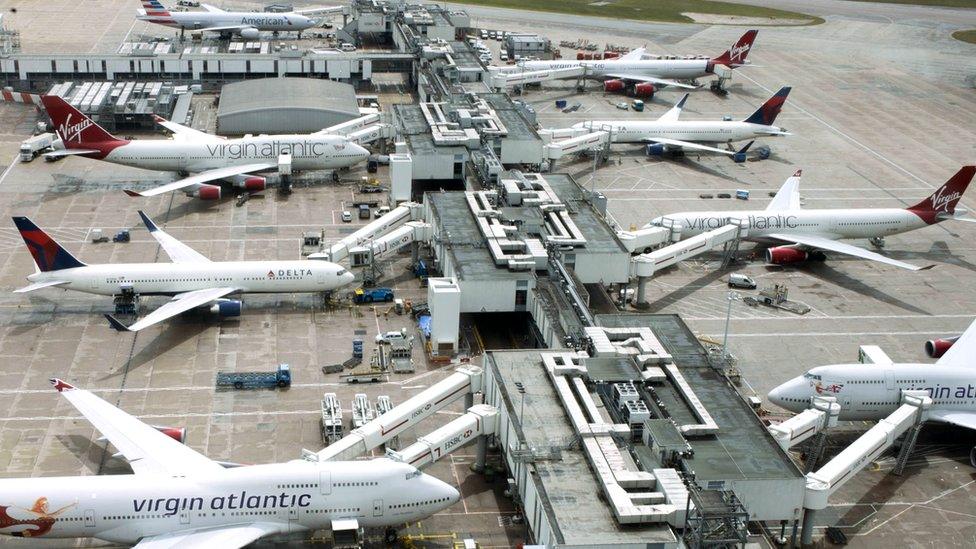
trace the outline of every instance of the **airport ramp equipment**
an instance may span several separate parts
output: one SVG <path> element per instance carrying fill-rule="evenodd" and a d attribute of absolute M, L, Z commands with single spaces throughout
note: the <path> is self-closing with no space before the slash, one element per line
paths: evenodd
<path fill-rule="evenodd" d="M 786 450 L 807 440 L 825 429 L 836 426 L 840 410 L 840 406 L 835 397 L 814 396 L 811 401 L 812 407 L 777 425 L 770 426 L 768 430 L 781 448 Z"/>
<path fill-rule="evenodd" d="M 315 454 L 313 459 L 320 461 L 331 460 L 341 461 L 350 460 L 366 454 L 406 430 L 415 426 L 420 422 L 463 396 L 481 391 L 483 386 L 483 369 L 474 366 L 460 367 L 451 375 L 393 408 L 375 419 L 350 432 L 347 436 Z M 307 459 L 312 453 L 304 453 Z"/>
<path fill-rule="evenodd" d="M 480 436 L 493 434 L 497 431 L 498 417 L 498 411 L 494 406 L 480 404 L 472 407 L 463 415 L 430 433 L 418 438 L 416 442 L 398 452 L 387 452 L 387 457 L 400 462 L 407 463 L 421 469 L 435 462 Z"/>
<path fill-rule="evenodd" d="M 332 244 L 327 251 L 310 254 L 307 259 L 314 260 L 325 260 L 335 262 L 339 262 L 348 257 L 352 248 L 361 247 L 368 242 L 384 235 L 410 221 L 421 220 L 423 213 L 422 203 L 405 202 L 381 217 L 376 219 L 349 235 Z"/>

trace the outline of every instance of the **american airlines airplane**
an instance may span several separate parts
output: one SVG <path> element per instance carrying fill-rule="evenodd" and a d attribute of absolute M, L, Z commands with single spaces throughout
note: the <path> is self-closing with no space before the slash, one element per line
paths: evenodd
<path fill-rule="evenodd" d="M 143 549 L 192 549 L 239 548 L 266 536 L 330 529 L 333 520 L 355 520 L 364 527 L 391 527 L 424 518 L 449 507 L 461 499 L 457 489 L 406 464 L 384 458 L 342 462 L 295 460 L 283 463 L 227 468 L 90 393 L 55 378 L 50 382 L 128 461 L 134 474 L 118 475 L 6 479 L 0 480 L 0 534 L 23 538 L 93 538 Z M 395 539 L 395 529 L 386 533 Z"/>
<path fill-rule="evenodd" d="M 976 166 L 965 166 L 927 198 L 908 208 L 876 208 L 803 210 L 800 205 L 799 188 L 801 170 L 787 179 L 765 210 L 681 212 L 655 218 L 648 226 L 663 226 L 667 222 L 678 222 L 682 228 L 682 237 L 693 236 L 722 227 L 736 220 L 748 225 L 748 240 L 781 244 L 766 250 L 767 263 L 783 265 L 802 262 L 808 259 L 823 259 L 822 250 L 854 256 L 912 270 L 928 269 L 933 266 L 918 267 L 837 240 L 841 239 L 868 238 L 875 246 L 882 247 L 885 237 L 918 229 L 947 220 L 976 222 L 976 219 L 962 216 L 964 209 L 956 210 L 956 206 L 976 172 Z"/>
<path fill-rule="evenodd" d="M 227 296 L 249 293 L 283 293 L 326 292 L 345 286 L 354 280 L 354 275 L 337 264 L 319 260 L 279 261 L 241 261 L 213 262 L 161 230 L 147 215 L 138 211 L 147 228 L 171 259 L 172 263 L 145 263 L 85 265 L 26 217 L 13 217 L 14 222 L 34 259 L 36 271 L 27 277 L 31 284 L 14 292 L 21 293 L 52 287 L 100 295 L 114 296 L 129 291 L 137 295 L 156 295 L 173 296 L 171 300 L 132 325 L 126 326 L 110 315 L 105 315 L 112 327 L 120 331 L 137 331 L 193 309 L 207 309 L 221 317 L 240 316 L 242 301 Z"/>
<path fill-rule="evenodd" d="M 812 397 L 816 395 L 836 397 L 841 407 L 838 420 L 882 420 L 896 410 L 901 403 L 901 390 L 925 390 L 934 401 L 927 417 L 931 421 L 949 424 L 976 431 L 976 381 L 973 374 L 976 363 L 976 321 L 965 332 L 935 364 L 850 364 L 819 366 L 773 389 L 768 395 L 770 402 L 788 410 L 799 413 L 809 407 Z M 976 448 L 972 448 L 971 461 L 976 467 Z"/>
<path fill-rule="evenodd" d="M 341 11 L 343 7 L 335 7 L 300 10 L 285 13 L 263 12 L 228 12 L 208 4 L 199 4 L 205 11 L 170 11 L 158 0 L 142 0 L 143 10 L 139 10 L 137 16 L 138 20 L 180 29 L 181 33 L 186 30 L 198 30 L 216 32 L 226 35 L 236 34 L 247 40 L 259 39 L 261 31 L 286 32 L 299 32 L 317 26 L 320 21 L 307 16 L 307 14 L 337 12 Z"/>
<path fill-rule="evenodd" d="M 40 97 L 65 148 L 44 155 L 50 157 L 74 155 L 145 169 L 195 174 L 143 192 L 125 190 L 131 196 L 152 196 L 178 190 L 203 199 L 215 200 L 221 198 L 222 188 L 212 182 L 226 181 L 246 191 L 258 191 L 266 189 L 266 178 L 256 174 L 277 170 L 280 154 L 291 154 L 293 170 L 335 170 L 352 166 L 366 160 L 369 151 L 344 137 L 323 132 L 305 135 L 265 135 L 228 139 L 189 128 L 157 117 L 156 121 L 174 133 L 175 138 L 170 140 L 126 140 L 114 136 L 58 96 L 46 95 Z"/>
<path fill-rule="evenodd" d="M 759 30 L 749 30 L 730 48 L 717 57 L 710 59 L 701 58 L 683 59 L 644 59 L 645 48 L 638 48 L 616 59 L 600 60 L 542 60 L 526 61 L 515 66 L 497 67 L 498 71 L 502 72 L 558 70 L 578 68 L 584 68 L 586 77 L 604 80 L 604 91 L 611 92 L 624 91 L 628 86 L 636 97 L 652 97 L 656 88 L 670 86 L 695 90 L 698 86 L 683 83 L 679 80 L 690 80 L 714 74 L 716 66 L 724 66 L 732 69 L 747 65 L 747 57 Z"/>
<path fill-rule="evenodd" d="M 612 143 L 645 143 L 656 144 L 659 153 L 674 149 L 692 149 L 734 155 L 737 151 L 709 146 L 702 143 L 726 143 L 730 145 L 735 142 L 755 139 L 759 137 L 789 135 L 786 130 L 773 124 L 790 92 L 791 87 L 783 87 L 750 116 L 742 121 L 696 121 L 678 120 L 689 94 L 687 94 L 674 106 L 655 121 L 626 120 L 610 121 L 588 121 L 575 124 L 573 128 L 593 131 L 610 130 Z"/>

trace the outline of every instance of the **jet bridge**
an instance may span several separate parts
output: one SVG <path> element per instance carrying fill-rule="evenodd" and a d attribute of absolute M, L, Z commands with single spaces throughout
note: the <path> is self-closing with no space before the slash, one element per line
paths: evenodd
<path fill-rule="evenodd" d="M 812 544 L 814 512 L 827 508 L 828 498 L 859 471 L 889 448 L 902 434 L 908 433 L 898 457 L 896 472 L 902 468 L 914 446 L 915 440 L 932 404 L 932 400 L 927 391 L 921 390 L 903 390 L 901 398 L 902 404 L 894 412 L 871 428 L 844 450 L 818 470 L 807 474 L 806 489 L 804 497 L 804 514 L 802 540 L 803 547 Z"/>
<path fill-rule="evenodd" d="M 487 435 L 495 434 L 498 426 L 498 409 L 485 403 L 469 407 L 467 413 L 436 430 L 417 439 L 415 443 L 398 452 L 388 451 L 386 456 L 394 460 L 409 464 L 421 469 L 437 461 L 463 446 L 474 438 L 478 437 L 478 450 L 473 468 L 476 472 L 484 469 L 484 460 L 486 453 Z"/>
<path fill-rule="evenodd" d="M 395 136 L 395 127 L 391 124 L 384 122 L 381 114 L 373 113 L 349 121 L 334 125 L 317 132 L 317 134 L 328 134 L 344 136 L 351 142 L 361 145 L 367 144 L 382 138 L 391 138 Z"/>
<path fill-rule="evenodd" d="M 781 448 L 786 450 L 803 442 L 829 428 L 836 426 L 841 407 L 836 401 L 835 397 L 814 396 L 811 402 L 812 407 L 777 425 L 770 426 L 768 430 Z"/>
<path fill-rule="evenodd" d="M 439 410 L 449 405 L 462 396 L 466 396 L 468 409 L 473 405 L 473 394 L 482 390 L 483 384 L 483 370 L 477 366 L 460 367 L 451 375 L 414 396 L 375 419 L 352 431 L 345 437 L 317 453 L 305 452 L 305 458 L 317 461 L 335 460 L 340 461 L 351 460 L 363 455 L 380 446 Z M 438 446 L 442 452 L 447 441 L 439 437 L 446 433 L 445 427 L 428 436 L 425 440 L 429 447 Z M 482 421 L 489 416 L 484 410 L 472 412 L 468 413 L 480 414 Z M 400 455 L 405 456 L 413 456 L 413 449 L 409 455 L 405 449 Z M 456 443 L 449 446 L 456 447 Z"/>
<path fill-rule="evenodd" d="M 610 132 L 601 130 L 565 139 L 550 142 L 544 146 L 544 158 L 550 160 L 556 160 L 573 153 L 606 147 L 609 143 L 610 139 Z"/>
<path fill-rule="evenodd" d="M 371 240 L 375 241 L 394 230 L 401 227 L 411 221 L 416 221 L 421 219 L 423 215 L 423 205 L 418 203 L 405 202 L 381 217 L 367 224 L 358 230 L 335 243 L 326 251 L 310 254 L 307 259 L 327 260 L 333 262 L 338 262 L 348 257 L 354 248 L 361 248 Z"/>
<path fill-rule="evenodd" d="M 560 69 L 552 69 L 528 71 L 519 67 L 499 69 L 492 71 L 489 76 L 489 85 L 494 88 L 502 88 L 540 82 L 586 76 L 586 68 L 582 66 L 577 66 Z"/>

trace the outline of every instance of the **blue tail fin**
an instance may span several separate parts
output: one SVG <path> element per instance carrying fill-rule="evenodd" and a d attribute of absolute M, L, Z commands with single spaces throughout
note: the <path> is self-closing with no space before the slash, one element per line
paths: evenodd
<path fill-rule="evenodd" d="M 792 87 L 783 87 L 773 96 L 769 99 L 756 111 L 751 116 L 744 120 L 744 122 L 769 126 L 773 124 L 788 96 Z"/>
<path fill-rule="evenodd" d="M 38 269 L 43 272 L 54 271 L 86 266 L 78 260 L 46 233 L 35 225 L 28 217 L 13 217 L 13 220 L 30 252 Z"/>

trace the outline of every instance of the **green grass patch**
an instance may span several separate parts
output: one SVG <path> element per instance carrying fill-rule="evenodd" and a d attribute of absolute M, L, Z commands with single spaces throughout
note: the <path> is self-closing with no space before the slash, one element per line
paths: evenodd
<path fill-rule="evenodd" d="M 952 37 L 958 40 L 969 43 L 976 44 L 976 30 L 960 30 L 962 31 L 957 31 L 952 34 Z"/>
<path fill-rule="evenodd" d="M 705 14 L 761 18 L 770 19 L 769 24 L 776 24 L 776 20 L 789 19 L 804 20 L 812 24 L 823 23 L 821 18 L 795 12 L 755 6 L 706 0 L 505 0 L 453 0 L 461 3 L 485 6 L 551 12 L 622 19 L 691 23 L 692 19 L 681 14 L 688 12 Z"/>
<path fill-rule="evenodd" d="M 869 2 L 879 3 L 878 2 L 898 4 L 944 7 L 965 8 L 976 8 L 976 0 L 852 0 L 850 1 Z"/>

